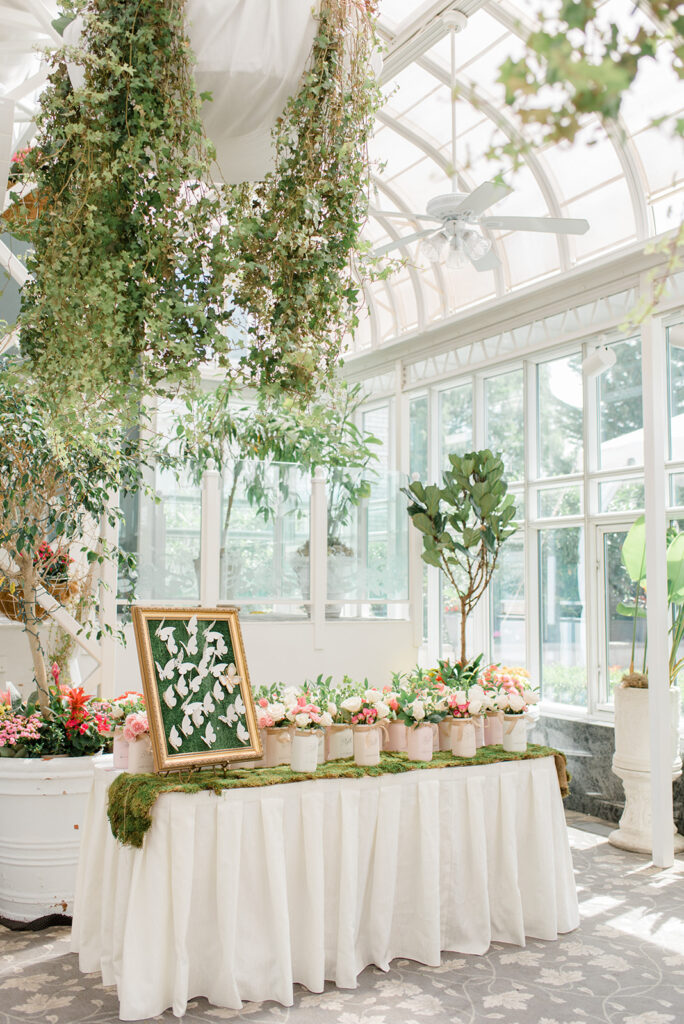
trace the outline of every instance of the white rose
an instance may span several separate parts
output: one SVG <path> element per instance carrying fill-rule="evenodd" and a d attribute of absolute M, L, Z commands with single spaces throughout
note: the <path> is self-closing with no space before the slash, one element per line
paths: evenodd
<path fill-rule="evenodd" d="M 519 693 L 514 692 L 509 695 L 509 707 L 512 712 L 519 712 L 523 710 L 525 706 L 525 702 L 523 698 Z"/>
<path fill-rule="evenodd" d="M 328 702 L 327 707 L 327 712 L 334 718 L 337 713 L 337 706 L 332 702 Z"/>
<path fill-rule="evenodd" d="M 390 710 L 389 706 L 383 701 L 378 701 L 375 705 L 374 704 L 378 719 L 383 719 L 389 716 Z"/>
<path fill-rule="evenodd" d="M 325 711 L 320 715 L 319 724 L 324 727 L 330 727 L 333 723 L 333 717 L 329 712 Z"/>
<path fill-rule="evenodd" d="M 294 720 L 297 727 L 301 729 L 307 728 L 310 724 L 311 720 L 308 714 L 302 713 L 296 715 Z"/>
<path fill-rule="evenodd" d="M 423 702 L 420 700 L 415 700 L 411 706 L 412 716 L 416 721 L 422 721 L 425 717 L 425 711 Z"/>
<path fill-rule="evenodd" d="M 380 701 L 382 701 L 383 695 L 381 692 L 376 689 L 370 689 L 365 692 L 365 702 L 372 704 L 376 704 Z"/>
<path fill-rule="evenodd" d="M 360 710 L 362 703 L 361 697 L 353 696 L 343 701 L 340 706 L 344 710 L 354 714 Z"/>
<path fill-rule="evenodd" d="M 509 705 L 509 698 L 508 694 L 503 692 L 496 695 L 495 699 L 495 703 L 496 707 L 500 710 L 504 710 L 508 709 Z"/>
<path fill-rule="evenodd" d="M 268 704 L 267 708 L 268 714 L 272 717 L 274 721 L 280 721 L 286 716 L 286 709 L 284 704 L 280 702 L 275 702 L 271 704 Z"/>
<path fill-rule="evenodd" d="M 286 687 L 282 693 L 283 702 L 288 709 L 296 707 L 299 694 L 299 690 L 294 687 Z"/>
<path fill-rule="evenodd" d="M 535 704 L 539 702 L 539 695 L 536 691 L 530 690 L 523 690 L 523 698 L 527 704 Z"/>
<path fill-rule="evenodd" d="M 470 715 L 475 715 L 479 714 L 482 708 L 482 702 L 478 699 L 470 699 L 469 704 L 468 711 Z"/>
<path fill-rule="evenodd" d="M 466 692 L 463 690 L 459 690 L 454 692 L 453 696 L 455 701 L 458 705 L 462 705 L 466 703 L 468 698 Z"/>
<path fill-rule="evenodd" d="M 469 701 L 474 699 L 482 701 L 484 699 L 485 695 L 484 689 L 478 684 L 474 684 L 469 688 L 468 695 Z"/>
<path fill-rule="evenodd" d="M 123 709 L 118 706 L 113 706 L 110 713 L 110 717 L 115 720 L 120 720 L 123 716 Z"/>

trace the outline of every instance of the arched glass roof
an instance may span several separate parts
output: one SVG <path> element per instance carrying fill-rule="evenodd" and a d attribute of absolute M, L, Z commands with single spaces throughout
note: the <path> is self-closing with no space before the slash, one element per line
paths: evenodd
<path fill-rule="evenodd" d="M 656 235 L 681 222 L 684 183 L 682 143 L 649 126 L 652 118 L 684 112 L 684 87 L 672 68 L 673 53 L 669 42 L 663 41 L 656 61 L 644 61 L 624 104 L 620 122 L 603 128 L 594 117 L 587 118 L 576 144 L 541 146 L 523 154 L 523 166 L 514 173 L 504 166 L 504 176 L 514 191 L 496 206 L 496 215 L 585 217 L 591 226 L 585 235 L 574 236 L 490 230 L 488 234 L 502 266 L 493 271 L 477 272 L 471 264 L 458 270 L 427 262 L 418 243 L 409 243 L 395 252 L 406 262 L 388 281 L 371 284 L 367 290 L 368 317 L 363 317 L 351 350 L 360 353 L 424 329 L 431 324 L 599 258 Z M 467 15 L 468 24 L 456 37 L 456 122 L 458 187 L 465 192 L 492 178 L 500 168 L 484 156 L 492 144 L 535 141 L 504 102 L 504 89 L 496 80 L 502 60 L 518 54 L 540 8 L 552 12 L 557 4 L 549 0 L 380 0 L 379 26 L 387 48 L 381 77 L 385 102 L 379 114 L 370 154 L 381 165 L 374 172 L 367 237 L 377 246 L 412 233 L 426 226 L 409 214 L 423 211 L 429 198 L 451 191 L 450 41 L 443 13 L 453 8 Z M 23 145 L 32 137 L 32 118 L 45 73 L 38 50 L 62 42 L 51 23 L 57 12 L 57 0 L 0 0 L 0 95 L 14 99 L 14 149 Z M 604 0 L 600 13 L 621 24 L 649 15 L 622 0 Z M 381 216 L 380 210 L 406 214 L 406 220 Z"/>
<path fill-rule="evenodd" d="M 417 241 L 395 251 L 407 263 L 386 282 L 375 283 L 366 291 L 370 317 L 364 319 L 353 344 L 357 353 L 381 345 L 470 307 L 497 298 L 667 230 L 681 222 L 684 162 L 681 143 L 648 126 L 652 119 L 684 110 L 684 87 L 672 68 L 673 50 L 664 40 L 657 61 L 644 61 L 625 101 L 620 122 L 603 129 L 595 117 L 588 117 L 574 145 L 545 145 L 524 154 L 522 168 L 515 172 L 503 164 L 504 178 L 515 190 L 496 206 L 496 214 L 587 218 L 591 227 L 585 235 L 574 236 L 490 230 L 488 234 L 502 265 L 496 271 L 478 272 L 470 265 L 457 271 L 426 260 Z M 371 216 L 366 232 L 374 244 L 381 245 L 426 226 L 407 215 L 424 211 L 427 200 L 451 189 L 450 39 L 440 15 L 452 7 L 468 15 L 468 24 L 455 40 L 457 170 L 460 189 L 468 192 L 501 169 L 484 155 L 492 145 L 535 140 L 505 103 L 503 86 L 497 82 L 498 68 L 507 57 L 516 58 L 541 6 L 551 12 L 557 6 L 548 0 L 467 0 L 417 5 L 409 0 L 380 0 L 380 28 L 387 47 L 382 77 L 385 103 L 378 116 L 371 156 L 385 166 L 374 174 Z M 630 18 L 647 17 L 620 0 L 605 0 L 600 13 L 624 26 Z M 407 212 L 406 222 L 381 216 L 376 210 Z"/>

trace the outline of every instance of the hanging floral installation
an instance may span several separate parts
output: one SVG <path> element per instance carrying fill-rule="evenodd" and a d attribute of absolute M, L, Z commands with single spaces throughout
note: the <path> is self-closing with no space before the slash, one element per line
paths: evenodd
<path fill-rule="evenodd" d="M 84 22 L 78 45 L 62 47 L 49 57 L 50 75 L 41 99 L 35 143 L 22 157 L 20 175 L 35 184 L 35 200 L 28 205 L 19 194 L 11 213 L 13 231 L 32 244 L 19 324 L 21 349 L 39 382 L 43 399 L 58 417 L 75 422 L 80 404 L 114 406 L 134 417 L 143 395 L 191 388 L 198 380 L 200 366 L 211 358 L 225 369 L 232 386 L 254 385 L 271 394 L 313 395 L 337 363 L 343 339 L 354 325 L 366 258 L 359 237 L 367 212 L 368 167 L 367 144 L 380 92 L 369 65 L 375 42 L 372 4 L 347 0 L 322 0 L 312 54 L 300 87 L 274 129 L 275 170 L 262 182 L 237 186 L 215 185 L 209 175 L 215 151 L 204 135 L 199 105 L 211 97 L 196 94 L 192 54 L 185 29 L 185 0 L 66 0 L 60 25 L 79 15 Z"/>

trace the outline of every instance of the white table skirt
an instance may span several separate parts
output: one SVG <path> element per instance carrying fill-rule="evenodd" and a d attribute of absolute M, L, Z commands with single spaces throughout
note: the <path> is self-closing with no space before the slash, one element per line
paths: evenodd
<path fill-rule="evenodd" d="M 554 760 L 550 758 L 355 779 L 321 780 L 212 794 L 163 794 L 157 801 L 142 850 L 122 845 L 113 838 L 106 815 L 106 791 L 116 772 L 97 769 L 85 821 L 77 883 L 72 944 L 83 972 L 101 971 L 104 984 L 117 986 L 121 1021 L 157 1016 L 170 1006 L 181 1017 L 190 998 L 204 996 L 217 1007 L 240 1008 L 243 1000 L 293 1002 L 294 982 L 320 993 L 327 978 L 343 988 L 355 988 L 357 976 L 368 963 L 386 970 L 395 956 L 439 966 L 441 951 L 484 954 L 493 940 L 524 945 L 526 936 L 550 940 L 578 926 L 578 907 L 569 846 Z"/>

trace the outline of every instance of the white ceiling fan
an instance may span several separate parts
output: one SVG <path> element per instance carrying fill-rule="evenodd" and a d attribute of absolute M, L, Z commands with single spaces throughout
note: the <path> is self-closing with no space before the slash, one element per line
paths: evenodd
<path fill-rule="evenodd" d="M 437 262 L 444 258 L 448 267 L 463 268 L 470 261 L 478 271 L 490 271 L 500 266 L 500 260 L 493 250 L 491 241 L 477 228 L 486 228 L 562 234 L 585 234 L 590 224 L 584 219 L 520 216 L 483 216 L 486 210 L 502 200 L 513 191 L 508 185 L 491 181 L 482 183 L 469 194 L 459 193 L 456 170 L 456 126 L 455 35 L 467 26 L 467 17 L 459 11 L 451 10 L 444 13 L 443 21 L 449 27 L 451 46 L 451 140 L 452 193 L 434 197 L 427 203 L 425 214 L 375 211 L 378 216 L 383 217 L 432 222 L 433 226 L 381 245 L 373 250 L 373 255 L 380 256 L 413 241 L 422 240 L 422 252 L 432 262 Z"/>

